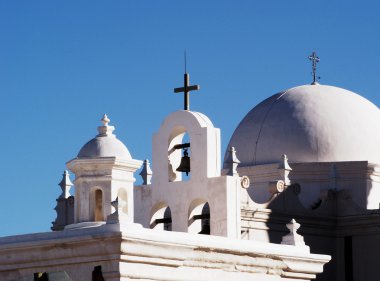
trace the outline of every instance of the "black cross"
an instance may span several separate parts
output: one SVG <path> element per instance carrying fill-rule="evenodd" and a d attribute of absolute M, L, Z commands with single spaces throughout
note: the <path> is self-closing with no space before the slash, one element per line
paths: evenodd
<path fill-rule="evenodd" d="M 316 72 L 317 64 L 320 60 L 315 51 L 313 51 L 313 53 L 307 58 L 312 61 L 312 70 L 313 80 L 312 85 L 318 84 L 317 83 L 317 79 L 321 78 L 316 76 Z"/>
<path fill-rule="evenodd" d="M 189 93 L 190 91 L 199 90 L 201 86 L 197 85 L 190 86 L 189 79 L 189 75 L 190 74 L 186 73 L 184 75 L 184 87 L 176 88 L 174 89 L 174 93 L 178 93 L 183 92 L 184 94 L 184 110 L 189 110 L 190 102 L 189 97 Z"/>

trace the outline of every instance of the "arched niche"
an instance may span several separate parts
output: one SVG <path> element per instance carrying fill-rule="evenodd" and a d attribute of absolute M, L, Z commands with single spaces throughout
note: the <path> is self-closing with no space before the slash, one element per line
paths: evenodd
<path fill-rule="evenodd" d="M 203 234 L 210 235 L 211 231 L 210 222 L 210 207 L 207 201 L 203 199 L 197 199 L 192 201 L 189 207 L 188 216 L 188 232 L 190 233 Z"/>
<path fill-rule="evenodd" d="M 128 198 L 128 194 L 125 188 L 120 188 L 117 193 L 118 199 L 120 203 L 121 201 L 123 205 L 122 210 L 122 212 L 126 215 L 130 215 L 129 213 Z"/>
<path fill-rule="evenodd" d="M 102 189 L 95 189 L 93 192 L 93 211 L 92 209 L 93 215 L 93 220 L 96 221 L 104 221 L 104 198 Z"/>
<path fill-rule="evenodd" d="M 150 228 L 152 229 L 170 231 L 172 230 L 172 221 L 171 210 L 169 206 L 165 203 L 164 202 L 160 202 L 153 207 L 150 214 Z"/>

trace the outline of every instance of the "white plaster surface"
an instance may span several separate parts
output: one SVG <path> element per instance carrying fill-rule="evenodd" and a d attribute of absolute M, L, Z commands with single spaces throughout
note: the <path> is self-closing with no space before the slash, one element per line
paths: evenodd
<path fill-rule="evenodd" d="M 88 222 L 95 221 L 94 213 L 96 204 L 95 199 L 95 194 L 96 190 L 101 190 L 103 198 L 102 202 L 103 218 L 103 222 L 113 211 L 111 204 L 119 195 L 124 201 L 128 202 L 125 211 L 130 221 L 133 221 L 134 206 L 133 197 L 133 184 L 135 180 L 133 173 L 140 167 L 142 162 L 138 160 L 124 160 L 113 157 L 89 158 L 79 159 L 75 158 L 67 163 L 68 168 L 75 174 L 75 178 L 74 182 L 75 186 L 75 223 Z"/>
<path fill-rule="evenodd" d="M 75 174 L 75 214 L 74 223 L 79 224 L 89 222 L 106 221 L 107 218 L 114 210 L 110 203 L 118 197 L 120 201 L 125 202 L 125 206 L 122 211 L 126 222 L 133 222 L 134 215 L 133 184 L 135 180 L 133 173 L 140 168 L 142 161 L 136 160 L 132 158 L 128 150 L 122 142 L 117 139 L 113 132 L 115 127 L 107 125 L 110 121 L 106 114 L 102 117 L 103 126 L 98 127 L 99 134 L 82 147 L 77 157 L 71 160 L 67 163 L 67 167 Z M 97 191 L 101 193 L 101 198 L 97 203 L 96 196 Z M 68 226 L 72 228 L 76 226 Z"/>
<path fill-rule="evenodd" d="M 214 127 L 210 120 L 201 113 L 189 111 L 177 111 L 170 114 L 163 122 L 159 130 L 153 137 L 153 156 L 152 163 L 153 175 L 151 185 L 135 186 L 135 222 L 139 223 L 148 228 L 155 213 L 165 207 L 169 207 L 172 215 L 172 231 L 188 232 L 194 229 L 190 227 L 192 210 L 202 204 L 208 203 L 210 208 L 210 226 L 212 235 L 228 236 L 235 239 L 240 237 L 240 193 L 241 185 L 239 176 L 220 176 L 220 130 Z M 190 147 L 190 161 L 191 165 L 190 179 L 183 181 L 181 173 L 176 171 L 181 159 L 181 150 L 173 150 L 174 146 L 182 143 L 182 138 L 185 133 L 189 135 Z M 172 181 L 169 175 L 169 161 L 173 168 L 170 172 L 175 174 L 176 178 Z"/>
<path fill-rule="evenodd" d="M 265 100 L 251 110 L 244 118 L 236 129 L 227 147 L 235 146 L 237 152 L 237 156 L 241 162 L 240 167 L 259 164 L 276 163 L 281 155 L 286 154 L 291 162 L 323 162 L 346 161 L 367 161 L 380 164 L 380 153 L 379 149 L 380 137 L 380 112 L 377 106 L 359 95 L 344 89 L 325 85 L 304 85 L 287 90 L 274 95 Z"/>
<path fill-rule="evenodd" d="M 126 157 L 126 150 L 115 145 L 112 126 L 108 126 L 109 119 L 105 116 L 102 121 L 105 125 L 98 128 L 100 141 L 94 140 L 84 146 L 91 154 L 70 160 L 66 165 L 75 175 L 75 223 L 60 231 L 0 238 L 0 281 L 15 281 L 31 276 L 37 272 L 53 272 L 64 271 L 75 281 L 92 281 L 91 274 L 95 266 L 101 266 L 105 281 L 148 280 L 176 281 L 241 280 L 276 281 L 310 280 L 323 270 L 323 266 L 330 260 L 330 256 L 310 254 L 309 248 L 290 245 L 281 245 L 240 240 L 241 228 L 241 177 L 236 173 L 232 176 L 220 176 L 220 132 L 207 117 L 200 113 L 188 111 L 177 111 L 168 116 L 153 139 L 153 175 L 151 184 L 133 187 L 134 173 L 141 165 L 141 161 Z M 175 170 L 181 159 L 181 150 L 172 150 L 175 145 L 181 144 L 184 133 L 189 135 L 191 164 L 190 178 L 186 180 Z M 209 203 L 211 236 L 187 233 L 201 229 L 200 225 L 191 225 L 192 216 L 201 214 L 202 205 Z M 166 206 L 171 208 L 172 231 L 148 229 L 156 212 Z M 100 189 L 102 195 L 99 206 L 96 194 Z M 100 208 L 104 219 L 95 219 Z M 99 145 L 102 140 L 109 138 L 112 142 Z M 169 176 L 170 162 L 175 178 Z"/>
<path fill-rule="evenodd" d="M 293 169 L 289 175 L 292 182 L 300 184 L 301 188 L 299 196 L 300 201 L 305 208 L 310 209 L 317 202 L 325 196 L 324 194 L 330 189 L 337 190 L 348 190 L 352 196 L 354 202 L 363 209 L 378 209 L 380 202 L 380 165 L 371 164 L 366 161 L 348 161 L 346 162 L 330 162 L 292 163 L 290 164 Z M 271 196 L 268 186 L 271 181 L 275 181 L 278 177 L 278 164 L 266 164 L 238 168 L 239 174 L 244 174 L 249 176 L 251 183 L 249 190 L 242 191 L 242 204 L 254 206 L 254 202 L 261 204 L 267 202 Z M 335 167 L 335 176 L 330 175 L 333 167 Z"/>
<path fill-rule="evenodd" d="M 106 281 L 127 280 L 174 280 L 178 281 L 223 280 L 310 280 L 318 273 L 322 271 L 324 264 L 329 261 L 329 257 L 324 255 L 314 255 L 298 247 L 237 240 L 220 237 L 170 232 L 163 233 L 148 229 L 126 228 L 120 232 L 117 225 L 104 225 L 99 227 L 87 228 L 48 233 L 44 233 L 0 238 L 0 281 L 15 281 L 28 276 L 32 276 L 34 272 L 45 272 L 66 271 L 73 281 L 91 281 L 91 272 L 95 266 L 101 265 L 103 274 Z"/>
<path fill-rule="evenodd" d="M 126 146 L 119 140 L 116 137 L 113 133 L 114 129 L 114 126 L 109 126 L 108 124 L 110 121 L 105 114 L 102 119 L 103 125 L 98 127 L 98 135 L 85 144 L 80 150 L 77 157 L 79 158 L 108 157 L 117 157 L 123 159 L 132 159 L 131 155 Z"/>
<path fill-rule="evenodd" d="M 97 136 L 84 145 L 81 149 L 78 154 L 78 158 L 95 157 L 112 157 L 117 156 L 124 159 L 132 159 L 131 155 L 125 145 L 119 140 L 115 137 L 107 137 Z"/>

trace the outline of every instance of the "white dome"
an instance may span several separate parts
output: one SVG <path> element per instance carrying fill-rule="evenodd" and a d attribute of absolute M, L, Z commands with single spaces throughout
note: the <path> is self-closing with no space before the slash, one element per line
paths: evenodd
<path fill-rule="evenodd" d="M 80 150 L 77 156 L 79 158 L 85 158 L 108 157 L 116 157 L 129 160 L 132 159 L 131 155 L 126 146 L 119 140 L 116 137 L 112 132 L 114 131 L 114 127 L 108 125 L 109 121 L 110 121 L 106 115 L 104 115 L 101 121 L 104 123 L 103 126 L 98 127 L 99 134 L 84 145 Z"/>
<path fill-rule="evenodd" d="M 106 157 L 116 157 L 126 159 L 132 159 L 132 158 L 126 146 L 119 140 L 114 136 L 113 137 L 107 136 L 97 136 L 85 144 L 80 150 L 77 156 L 79 158 L 83 158 Z"/>
<path fill-rule="evenodd" d="M 265 100 L 251 110 L 243 119 L 233 134 L 228 147 L 234 146 L 237 152 L 237 156 L 241 162 L 240 166 L 246 166 L 278 162 L 285 153 L 291 162 L 324 162 L 347 161 L 368 161 L 374 163 L 380 163 L 380 111 L 378 107 L 364 98 L 350 91 L 332 86 L 320 85 L 303 85 L 274 95 Z"/>

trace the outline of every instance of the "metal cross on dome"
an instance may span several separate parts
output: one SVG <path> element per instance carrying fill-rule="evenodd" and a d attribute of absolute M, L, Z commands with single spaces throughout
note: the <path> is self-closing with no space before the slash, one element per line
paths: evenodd
<path fill-rule="evenodd" d="M 192 91 L 201 89 L 199 85 L 194 85 L 190 86 L 190 79 L 189 75 L 186 70 L 186 51 L 185 54 L 185 67 L 184 82 L 184 86 L 179 88 L 175 88 L 174 91 L 174 93 L 178 93 L 183 92 L 184 94 L 184 110 L 189 110 L 190 104 L 189 92 Z"/>
<path fill-rule="evenodd" d="M 316 72 L 317 64 L 320 60 L 315 51 L 313 51 L 313 53 L 307 58 L 312 61 L 312 70 L 313 80 L 312 85 L 314 85 L 318 84 L 317 79 L 320 79 L 320 77 L 317 77 Z"/>

